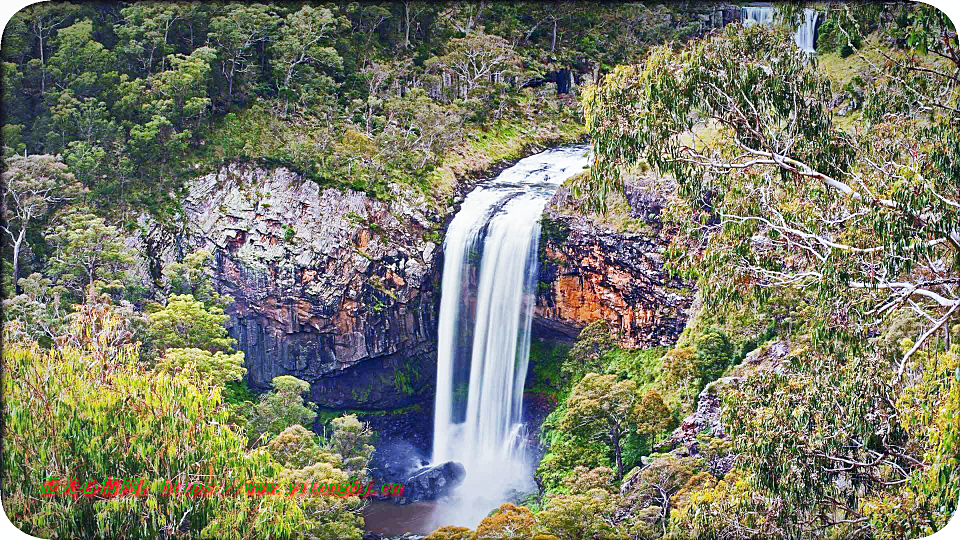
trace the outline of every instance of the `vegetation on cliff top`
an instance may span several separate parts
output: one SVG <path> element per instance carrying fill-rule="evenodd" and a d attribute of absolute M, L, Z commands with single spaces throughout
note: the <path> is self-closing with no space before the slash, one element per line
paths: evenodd
<path fill-rule="evenodd" d="M 58 3 L 27 7 L 12 18 L 3 35 L 3 139 L 8 153 L 58 155 L 92 194 L 89 203 L 103 209 L 151 210 L 157 217 L 177 215 L 177 198 L 189 176 L 239 158 L 286 166 L 324 184 L 358 189 L 379 197 L 394 196 L 397 187 L 433 195 L 433 189 L 450 181 L 439 168 L 454 152 L 510 157 L 509 140 L 541 130 L 563 132 L 578 114 L 573 101 L 557 99 L 557 85 L 569 88 L 574 73 L 595 75 L 618 63 L 637 60 L 648 45 L 704 31 L 699 18 L 666 7 L 624 3 L 605 5 L 399 2 L 317 5 L 298 3 Z"/>

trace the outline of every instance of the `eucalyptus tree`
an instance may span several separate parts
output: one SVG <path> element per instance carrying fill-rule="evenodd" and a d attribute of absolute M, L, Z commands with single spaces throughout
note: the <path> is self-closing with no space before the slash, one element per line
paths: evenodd
<path fill-rule="evenodd" d="M 64 286 L 80 300 L 82 296 L 82 292 L 91 286 L 101 289 L 123 289 L 126 278 L 126 273 L 133 262 L 119 230 L 115 227 L 107 224 L 103 218 L 85 211 L 68 212 L 59 218 L 47 232 L 47 238 L 54 248 L 47 268 L 52 275 L 56 275 L 58 284 Z"/>
<path fill-rule="evenodd" d="M 128 60 L 132 72 L 139 75 L 148 75 L 165 68 L 167 55 L 175 51 L 175 47 L 171 38 L 177 24 L 184 15 L 187 5 L 173 2 L 131 4 L 120 11 L 124 22 L 116 26 L 116 33 L 120 41 L 117 48 Z"/>
<path fill-rule="evenodd" d="M 68 89 L 77 95 L 92 96 L 102 94 L 117 78 L 116 72 L 105 75 L 114 70 L 116 62 L 115 54 L 93 38 L 94 27 L 91 19 L 83 19 L 57 31 L 56 50 L 48 61 L 48 70 L 55 84 L 62 90 Z"/>
<path fill-rule="evenodd" d="M 70 22 L 82 11 L 82 7 L 68 2 L 31 5 L 14 15 L 15 25 L 19 23 L 23 25 L 29 38 L 30 45 L 28 50 L 33 49 L 32 41 L 36 40 L 36 49 L 38 57 L 34 60 L 38 66 L 40 74 L 40 92 L 41 98 L 46 91 L 48 55 L 47 51 L 58 29 Z"/>
<path fill-rule="evenodd" d="M 280 18 L 271 4 L 249 4 L 235 3 L 224 6 L 222 13 L 212 18 L 210 25 L 210 38 L 215 43 L 221 62 L 222 73 L 227 82 L 226 92 L 228 101 L 234 99 L 234 84 L 248 85 L 256 80 L 257 70 L 256 57 L 258 47 L 264 47 L 266 42 L 273 38 Z M 241 88 L 241 99 L 248 89 Z"/>
<path fill-rule="evenodd" d="M 446 54 L 434 60 L 434 66 L 455 77 L 457 92 L 466 97 L 479 88 L 486 89 L 495 81 L 499 82 L 519 72 L 520 60 L 511 43 L 499 36 L 484 33 L 480 28 L 464 37 L 450 40 Z"/>
<path fill-rule="evenodd" d="M 677 268 L 696 281 L 707 308 L 720 310 L 745 298 L 782 319 L 794 351 L 779 371 L 755 374 L 727 389 L 725 422 L 743 459 L 743 482 L 758 496 L 725 500 L 731 486 L 719 486 L 699 499 L 698 517 L 729 515 L 738 525 L 703 535 L 750 537 L 758 516 L 790 536 L 896 536 L 896 530 L 927 535 L 943 525 L 956 505 L 960 475 L 955 424 L 943 425 L 937 415 L 918 412 L 955 409 L 957 345 L 951 345 L 950 323 L 960 305 L 960 236 L 958 230 L 960 151 L 957 126 L 956 33 L 947 21 L 914 5 L 887 31 L 907 37 L 908 51 L 889 51 L 883 64 L 862 55 L 870 74 L 862 112 L 849 128 L 834 122 L 832 82 L 818 69 L 817 59 L 802 55 L 783 29 L 731 27 L 681 49 L 655 48 L 643 66 L 620 67 L 584 95 L 585 118 L 595 144 L 596 160 L 588 180 L 577 187 L 590 205 L 601 208 L 609 191 L 622 188 L 622 171 L 650 166 L 677 179 L 680 186 L 668 214 L 681 231 L 672 248 Z"/>
<path fill-rule="evenodd" d="M 294 88 L 313 83 L 316 68 L 340 68 L 343 60 L 331 43 L 334 35 L 344 24 L 343 20 L 334 16 L 330 9 L 305 6 L 286 17 L 279 31 L 279 38 L 273 44 L 274 57 L 273 62 L 278 79 L 278 86 L 281 91 L 288 94 L 285 103 L 289 102 L 289 94 Z"/>
<path fill-rule="evenodd" d="M 5 159 L 5 170 L 2 175 L 3 196 L 2 201 L 2 229 L 9 237 L 11 242 L 14 288 L 19 293 L 19 260 L 21 250 L 28 245 L 27 238 L 28 229 L 47 217 L 59 205 L 76 198 L 82 193 L 83 188 L 59 157 L 48 155 L 38 155 L 22 156 L 17 155 Z"/>
<path fill-rule="evenodd" d="M 623 439 L 637 427 L 638 407 L 641 399 L 635 382 L 629 379 L 618 381 L 616 375 L 601 375 L 589 372 L 572 390 L 567 402 L 568 410 L 561 424 L 563 428 L 571 432 L 582 434 L 586 439 L 598 439 L 610 445 L 614 452 L 616 467 L 616 476 L 618 480 L 623 478 L 624 471 L 622 455 Z"/>
<path fill-rule="evenodd" d="M 809 320 L 825 337 L 839 331 L 860 337 L 881 324 L 883 316 L 904 305 L 929 322 L 899 363 L 896 373 L 901 376 L 911 355 L 949 321 L 960 305 L 957 268 L 960 239 L 957 228 L 958 178 L 954 171 L 960 158 L 952 112 L 956 105 L 956 88 L 952 86 L 920 104 L 916 85 L 900 84 L 895 74 L 886 74 L 867 103 L 874 102 L 877 112 L 866 129 L 849 132 L 836 127 L 829 105 L 832 98 L 830 82 L 816 71 L 814 62 L 790 47 L 784 33 L 766 28 L 730 29 L 675 53 L 664 47 L 652 52 L 644 67 L 620 67 L 584 96 L 587 123 L 596 144 L 596 163 L 579 193 L 600 208 L 609 190 L 621 188 L 620 170 L 646 163 L 680 180 L 680 194 L 690 203 L 684 216 L 687 247 L 706 248 L 703 272 L 728 276 L 723 280 L 704 281 L 706 298 L 716 303 L 746 293 L 769 297 L 771 288 L 792 288 L 822 300 Z M 936 93 L 935 75 L 927 74 L 925 87 Z M 934 102 L 948 114 L 932 109 Z"/>

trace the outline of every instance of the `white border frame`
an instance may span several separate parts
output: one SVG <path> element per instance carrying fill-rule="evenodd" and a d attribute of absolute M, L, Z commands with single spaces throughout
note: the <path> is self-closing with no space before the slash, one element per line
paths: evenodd
<path fill-rule="evenodd" d="M 13 540 L 34 539 L 38 538 L 24 533 L 11 523 L 2 507 L 2 500 L 0 500 L 0 538 Z M 28 6 L 40 2 L 28 0 L 0 0 L 0 22 L 5 31 L 8 22 L 15 13 Z M 926 538 L 930 540 L 955 540 L 960 538 L 960 520 L 958 516 L 960 510 L 954 512 L 950 522 L 942 529 L 936 533 Z M 933 6 L 945 13 L 957 27 L 960 22 L 960 3 L 956 0 L 930 0 L 923 3 Z"/>

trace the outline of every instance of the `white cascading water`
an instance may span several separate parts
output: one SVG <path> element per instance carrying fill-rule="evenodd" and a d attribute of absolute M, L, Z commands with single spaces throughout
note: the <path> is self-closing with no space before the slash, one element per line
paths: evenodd
<path fill-rule="evenodd" d="M 541 214 L 546 203 L 564 180 L 582 171 L 588 163 L 588 147 L 580 146 L 549 150 L 521 160 L 492 181 L 478 186 L 468 195 L 448 228 L 444 244 L 444 263 L 438 337 L 438 371 L 432 463 L 455 461 L 465 465 L 466 479 L 443 510 L 442 523 L 474 527 L 513 490 L 528 491 L 532 489 L 532 468 L 526 457 L 521 414 L 522 397 L 529 356 L 532 313 L 534 307 Z"/>
<path fill-rule="evenodd" d="M 809 8 L 804 8 L 804 18 L 798 27 L 794 36 L 794 39 L 800 49 L 808 53 L 815 53 L 815 38 L 816 24 L 820 15 L 817 10 Z M 771 7 L 764 7 L 748 6 L 741 8 L 741 20 L 745 25 L 758 24 L 773 24 L 774 20 L 774 9 Z"/>

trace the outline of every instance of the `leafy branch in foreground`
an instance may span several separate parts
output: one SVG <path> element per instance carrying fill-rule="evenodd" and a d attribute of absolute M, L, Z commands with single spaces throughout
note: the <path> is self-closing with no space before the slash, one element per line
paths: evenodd
<path fill-rule="evenodd" d="M 779 331 L 790 354 L 774 368 L 745 365 L 722 392 L 725 405 L 724 421 L 738 456 L 735 469 L 714 487 L 697 491 L 686 509 L 675 514 L 665 536 L 756 538 L 769 536 L 893 538 L 928 535 L 944 525 L 956 506 L 960 466 L 956 422 L 946 425 L 935 411 L 955 410 L 958 385 L 956 327 L 951 325 L 960 306 L 960 237 L 958 233 L 960 143 L 956 115 L 958 96 L 949 49 L 956 50 L 956 32 L 941 19 L 923 17 L 923 7 L 906 7 L 904 17 L 887 19 L 887 30 L 895 33 L 902 22 L 934 37 L 946 55 L 926 54 L 915 39 L 884 55 L 896 61 L 867 62 L 862 112 L 843 128 L 833 121 L 834 88 L 814 58 L 797 51 L 783 29 L 732 26 L 680 50 L 654 49 L 644 66 L 620 67 L 584 94 L 585 117 L 595 144 L 596 162 L 582 190 L 594 207 L 601 207 L 608 191 L 621 189 L 620 171 L 650 165 L 680 184 L 666 215 L 681 231 L 671 248 L 674 269 L 696 282 L 706 308 L 722 312 L 744 302 L 784 323 Z"/>
<path fill-rule="evenodd" d="M 960 305 L 957 292 L 960 237 L 957 227 L 957 177 L 953 172 L 960 158 L 956 124 L 949 115 L 924 116 L 909 99 L 924 89 L 948 88 L 935 99 L 956 104 L 956 87 L 936 84 L 936 72 L 913 71 L 910 80 L 878 72 L 874 94 L 903 97 L 899 107 L 887 106 L 885 114 L 868 114 L 865 129 L 843 131 L 832 122 L 830 82 L 816 70 L 816 60 L 791 51 L 784 33 L 759 27 L 744 29 L 734 27 L 676 53 L 665 48 L 653 52 L 644 67 L 621 67 L 584 95 L 584 107 L 597 154 L 588 192 L 598 194 L 593 204 L 600 206 L 605 190 L 620 188 L 619 169 L 646 162 L 679 179 L 681 196 L 690 203 L 679 217 L 687 228 L 684 248 L 705 248 L 698 273 L 728 272 L 732 278 L 712 281 L 705 292 L 708 299 L 719 302 L 745 293 L 769 297 L 771 288 L 792 288 L 817 299 L 818 313 L 810 318 L 826 336 L 862 337 L 872 333 L 889 313 L 900 307 L 911 308 L 928 322 L 922 334 L 902 357 L 897 374 L 902 374 L 912 354 L 948 322 Z M 715 138 L 702 136 L 707 129 L 719 133 Z M 918 64 L 923 60 L 914 55 L 909 61 Z M 868 94 L 867 103 L 881 98 Z"/>

